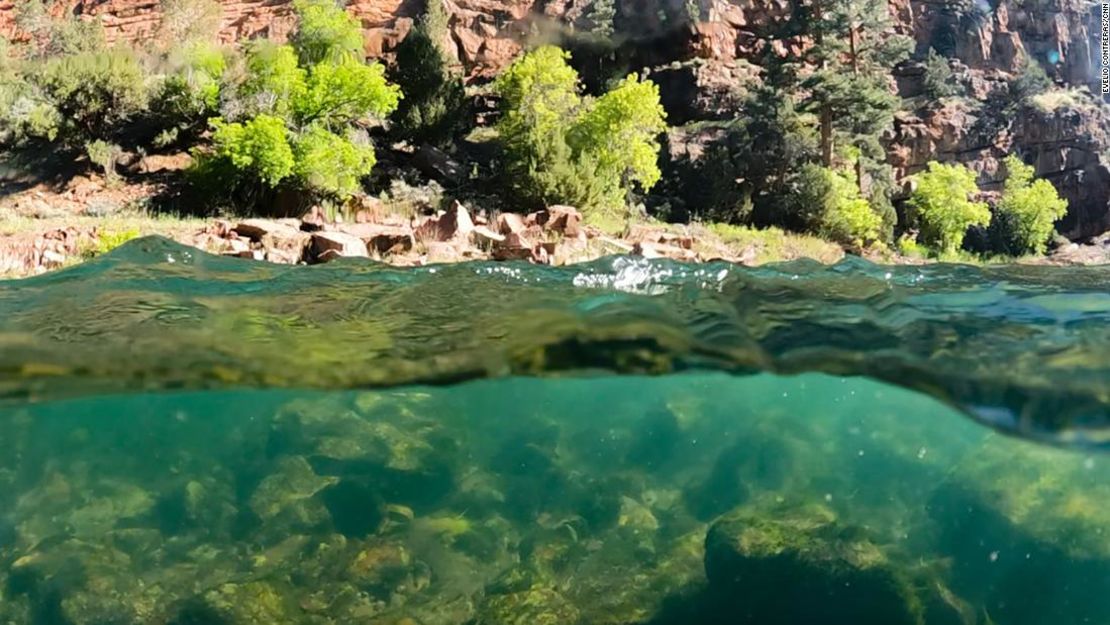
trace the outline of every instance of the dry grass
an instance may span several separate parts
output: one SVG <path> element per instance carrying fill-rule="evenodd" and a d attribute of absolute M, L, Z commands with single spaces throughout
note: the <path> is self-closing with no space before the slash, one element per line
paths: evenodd
<path fill-rule="evenodd" d="M 1085 89 L 1073 87 L 1065 89 L 1055 88 L 1033 96 L 1029 100 L 1037 110 L 1047 114 L 1053 113 L 1059 109 L 1072 110 L 1080 109 L 1091 104 L 1090 92 Z"/>
<path fill-rule="evenodd" d="M 698 245 L 709 248 L 713 245 L 714 239 L 729 250 L 733 256 L 740 258 L 751 264 L 759 264 L 804 258 L 810 258 L 826 264 L 838 262 L 844 255 L 844 249 L 838 244 L 813 236 L 786 232 L 777 228 L 758 229 L 749 227 L 724 224 L 693 225 L 691 232 L 698 241 Z"/>

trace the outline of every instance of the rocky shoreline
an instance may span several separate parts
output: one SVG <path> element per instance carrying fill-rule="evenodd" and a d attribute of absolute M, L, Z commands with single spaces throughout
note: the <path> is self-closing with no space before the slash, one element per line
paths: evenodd
<path fill-rule="evenodd" d="M 403 267 L 474 260 L 515 260 L 557 265 L 589 261 L 613 253 L 694 262 L 717 260 L 747 264 L 806 257 L 833 263 L 845 254 L 839 245 L 812 237 L 774 231 L 775 242 L 762 241 L 763 236 L 752 236 L 752 241 L 729 241 L 706 226 L 642 221 L 604 230 L 588 223 L 574 206 L 554 206 L 527 214 L 497 213 L 472 209 L 456 200 L 440 211 L 421 203 L 407 214 L 366 195 L 348 212 L 349 220 L 315 207 L 300 218 L 164 218 L 145 212 L 129 214 L 125 206 L 142 203 L 157 191 L 157 185 L 134 183 L 111 186 L 96 178 L 79 177 L 57 192 L 43 185 L 8 195 L 0 210 L 0 276 L 25 277 L 72 265 L 136 236 L 158 234 L 213 254 L 286 264 L 315 264 L 341 257 L 367 258 Z M 103 215 L 96 207 L 112 207 Z M 765 249 L 773 242 L 777 249 Z"/>
<path fill-rule="evenodd" d="M 302 218 L 250 218 L 238 220 L 219 218 L 164 229 L 154 220 L 122 234 L 100 225 L 69 225 L 0 235 L 0 276 L 25 277 L 63 268 L 106 251 L 103 239 L 113 239 L 111 246 L 133 237 L 156 233 L 213 254 L 283 264 L 317 264 L 340 258 L 365 258 L 403 267 L 482 260 L 519 261 L 562 266 L 618 254 L 692 262 L 722 261 L 750 265 L 804 258 L 833 263 L 846 253 L 830 242 L 813 253 L 807 251 L 766 254 L 759 243 L 739 244 L 727 242 L 705 227 L 655 223 L 632 224 L 617 236 L 585 224 L 575 207 L 555 206 L 525 215 L 503 213 L 491 218 L 482 213 L 474 215 L 457 200 L 448 209 L 417 217 L 377 216 L 361 211 L 351 223 L 329 220 L 317 211 Z M 1021 260 L 1030 264 L 1085 265 L 1110 263 L 1110 233 L 1082 243 L 1064 243 L 1046 257 Z M 915 264 L 933 261 L 871 251 L 864 256 L 878 263 Z"/>

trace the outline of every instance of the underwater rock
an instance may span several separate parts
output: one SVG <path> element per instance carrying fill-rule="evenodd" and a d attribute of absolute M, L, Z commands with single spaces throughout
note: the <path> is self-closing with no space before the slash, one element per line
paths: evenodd
<path fill-rule="evenodd" d="M 1105 522 L 1099 524 L 1098 517 L 1104 515 L 1105 503 L 1097 504 L 1081 490 L 1069 489 L 1071 494 L 1061 497 L 1060 478 L 1067 474 L 1066 468 L 1042 466 L 1040 479 L 1020 485 L 1021 468 L 1009 462 L 1016 475 L 1000 477 L 986 492 L 969 489 L 965 484 L 947 483 L 937 490 L 926 506 L 937 527 L 934 548 L 951 563 L 946 573 L 948 584 L 974 605 L 986 606 L 992 620 L 1009 625 L 1038 625 L 1044 623 L 1110 622 L 1110 607 L 1104 590 L 1110 582 L 1110 561 L 1098 539 L 1104 539 Z"/>
<path fill-rule="evenodd" d="M 287 593 L 266 582 L 255 581 L 242 584 L 227 583 L 205 593 L 189 602 L 169 625 L 298 625 L 309 622 L 291 603 L 293 593 Z"/>
<path fill-rule="evenodd" d="M 120 549 L 109 545 L 73 539 L 52 544 L 18 558 L 12 563 L 6 591 L 26 597 L 35 616 L 30 622 L 61 623 L 67 625 L 100 625 L 107 622 L 116 625 L 141 625 L 151 622 L 163 600 L 172 600 L 175 588 L 167 588 L 157 584 L 146 584 L 140 577 L 141 570 L 136 560 Z"/>
<path fill-rule="evenodd" d="M 692 484 L 686 491 L 686 500 L 692 514 L 702 521 L 707 521 L 748 501 L 756 490 L 780 490 L 791 474 L 803 473 L 794 468 L 796 453 L 789 438 L 780 433 L 764 432 L 757 428 L 745 433 L 740 441 L 721 451 L 717 456 L 708 475 L 703 479 Z"/>
<path fill-rule="evenodd" d="M 168 536 L 179 536 L 194 539 L 203 537 L 213 541 L 228 539 L 239 515 L 233 484 L 229 478 L 222 479 L 209 475 L 196 475 L 184 483 L 165 491 L 155 506 L 153 512 L 154 521 L 162 533 Z"/>
<path fill-rule="evenodd" d="M 711 591 L 731 606 L 736 621 L 763 625 L 805 623 L 851 623 L 857 625 L 922 625 L 922 608 L 909 579 L 869 537 L 865 530 L 841 524 L 831 510 L 819 504 L 795 505 L 784 505 L 741 508 L 719 519 L 710 527 L 705 540 L 705 568 Z"/>
<path fill-rule="evenodd" d="M 114 528 L 124 520 L 145 515 L 155 506 L 155 499 L 144 489 L 132 483 L 107 479 L 84 485 L 80 492 L 59 472 L 48 476 L 40 488 L 29 491 L 17 502 L 18 532 L 24 544 L 34 544 L 49 537 L 62 535 L 84 537 L 96 537 Z"/>
<path fill-rule="evenodd" d="M 564 625 L 576 623 L 579 617 L 578 609 L 552 587 L 538 586 L 521 591 L 487 597 L 479 609 L 473 625 Z"/>
<path fill-rule="evenodd" d="M 427 589 L 431 583 L 431 570 L 422 562 L 416 559 L 404 543 L 395 539 L 369 541 L 361 546 L 347 567 L 346 576 L 353 587 L 372 604 L 374 610 L 380 612 L 391 606 L 403 605 L 415 595 Z"/>
<path fill-rule="evenodd" d="M 573 565 L 571 576 L 576 581 L 564 592 L 579 610 L 581 623 L 592 625 L 628 625 L 638 623 L 655 623 L 659 621 L 668 601 L 692 594 L 704 587 L 704 528 L 665 542 L 659 553 L 650 558 L 643 558 L 638 551 L 637 537 L 620 530 L 588 547 L 588 554 Z"/>
<path fill-rule="evenodd" d="M 375 394 L 362 394 L 355 400 L 354 409 L 344 402 L 324 400 L 292 402 L 283 408 L 274 425 L 274 444 L 315 459 L 329 460 L 338 472 L 357 472 L 370 465 L 403 472 L 418 472 L 444 462 L 450 458 L 454 445 L 450 437 L 445 435 L 441 424 L 414 414 L 408 402 L 394 401 Z"/>
<path fill-rule="evenodd" d="M 338 482 L 337 478 L 317 475 L 304 457 L 294 456 L 280 458 L 276 471 L 262 480 L 250 498 L 250 506 L 257 516 L 265 521 L 276 516 L 284 510 L 313 496 L 322 490 Z"/>

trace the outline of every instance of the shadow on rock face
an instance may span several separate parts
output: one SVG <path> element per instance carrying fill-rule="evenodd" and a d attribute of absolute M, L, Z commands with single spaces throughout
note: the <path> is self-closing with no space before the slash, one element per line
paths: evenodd
<path fill-rule="evenodd" d="M 1110 562 L 1082 547 L 1075 538 L 1090 534 L 1080 530 L 1069 537 L 1066 512 L 1058 511 L 1060 516 L 1049 521 L 1054 536 L 1034 536 L 1006 517 L 994 503 L 965 489 L 951 486 L 939 489 L 929 503 L 929 509 L 939 528 L 937 539 L 938 549 L 950 557 L 952 584 L 966 599 L 984 607 L 994 621 L 1016 625 L 1037 625 L 1045 623 L 1110 623 L 1110 603 L 1104 590 L 1110 586 Z"/>
<path fill-rule="evenodd" d="M 792 450 L 780 441 L 762 437 L 752 440 L 745 440 L 721 452 L 717 458 L 709 475 L 701 482 L 694 485 L 687 495 L 687 503 L 692 513 L 699 519 L 709 520 L 747 501 L 754 487 L 774 489 L 780 487 L 789 473 L 793 459 Z"/>
<path fill-rule="evenodd" d="M 321 497 L 330 514 L 335 530 L 349 538 L 362 538 L 370 535 L 377 531 L 384 517 L 384 504 L 377 493 L 371 489 L 351 481 L 341 481 L 321 492 Z"/>
<path fill-rule="evenodd" d="M 824 507 L 811 504 L 768 514 L 739 511 L 724 516 L 712 525 L 706 537 L 706 574 L 717 604 L 734 604 L 726 611 L 742 622 L 761 623 L 852 623 L 858 625 L 914 625 L 919 623 L 919 610 L 909 582 L 862 530 L 837 524 L 835 515 Z"/>

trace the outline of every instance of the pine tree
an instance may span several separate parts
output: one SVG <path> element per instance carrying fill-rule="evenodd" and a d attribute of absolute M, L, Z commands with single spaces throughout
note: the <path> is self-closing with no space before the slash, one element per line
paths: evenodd
<path fill-rule="evenodd" d="M 884 156 L 877 137 L 891 124 L 898 100 L 890 88 L 890 68 L 909 56 L 911 45 L 909 38 L 893 33 L 893 22 L 886 0 L 813 0 L 805 7 L 807 13 L 804 28 L 815 43 L 804 60 L 817 67 L 800 85 L 807 93 L 801 103 L 800 109 L 817 114 L 820 131 L 821 160 L 826 167 L 833 167 L 838 145 L 854 146 L 864 159 L 881 160 Z"/>
<path fill-rule="evenodd" d="M 440 0 L 430 0 L 424 16 L 397 48 L 397 57 L 391 75 L 392 79 L 402 90 L 405 96 L 393 116 L 398 135 L 404 138 L 441 145 L 449 144 L 462 122 L 466 107 L 465 92 L 461 77 L 448 67 L 448 58 L 441 46 L 447 35 L 448 17 Z"/>

